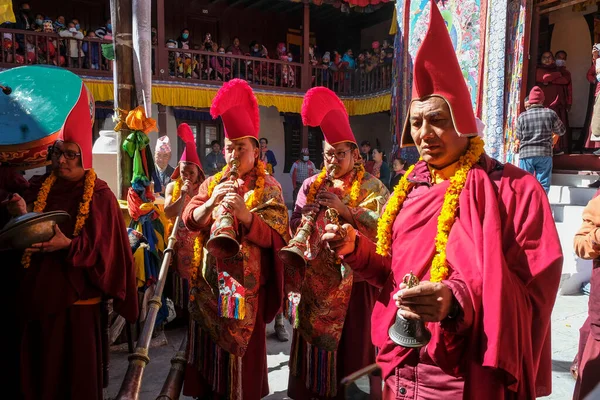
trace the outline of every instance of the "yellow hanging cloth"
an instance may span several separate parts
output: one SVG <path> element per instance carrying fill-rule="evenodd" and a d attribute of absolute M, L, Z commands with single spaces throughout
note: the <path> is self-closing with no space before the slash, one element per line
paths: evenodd
<path fill-rule="evenodd" d="M 12 0 L 0 0 L 0 23 L 9 22 L 15 23 L 16 19 L 14 13 L 12 4 Z"/>
<path fill-rule="evenodd" d="M 393 15 L 391 25 L 389 32 L 389 35 L 396 35 L 398 30 L 397 12 L 396 7 L 395 5 L 394 8 Z"/>

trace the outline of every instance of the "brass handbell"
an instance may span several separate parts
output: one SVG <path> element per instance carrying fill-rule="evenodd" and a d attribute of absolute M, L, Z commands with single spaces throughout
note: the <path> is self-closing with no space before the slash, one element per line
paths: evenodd
<path fill-rule="evenodd" d="M 206 242 L 206 249 L 211 255 L 218 259 L 225 259 L 233 257 L 237 255 L 240 249 L 240 245 L 237 239 L 237 226 L 235 218 L 225 207 L 220 207 L 219 214 L 212 227 L 210 239 Z M 240 164 L 239 160 L 235 159 L 231 163 L 230 171 L 228 179 L 231 181 L 236 181 L 239 175 L 238 170 Z"/>
<path fill-rule="evenodd" d="M 401 346 L 409 348 L 419 348 L 428 344 L 431 338 L 431 334 L 427 329 L 423 321 L 421 320 L 408 320 L 403 317 L 398 310 L 394 324 L 389 329 L 388 333 L 393 342 Z M 417 286 L 419 282 L 418 278 L 411 272 L 405 276 L 403 282 L 410 288 Z"/>

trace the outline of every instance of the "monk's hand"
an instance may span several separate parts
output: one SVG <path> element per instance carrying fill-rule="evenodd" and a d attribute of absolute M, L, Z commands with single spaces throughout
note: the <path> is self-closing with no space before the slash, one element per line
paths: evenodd
<path fill-rule="evenodd" d="M 222 201 L 222 205 L 228 209 L 236 218 L 248 228 L 249 228 L 252 221 L 252 216 L 251 212 L 247 209 L 243 198 L 236 192 L 227 193 Z"/>
<path fill-rule="evenodd" d="M 341 214 L 346 208 L 346 206 L 340 199 L 336 194 L 326 191 L 322 191 L 318 194 L 316 199 L 317 203 L 325 207 L 337 209 Z"/>
<path fill-rule="evenodd" d="M 306 204 L 302 209 L 302 213 L 303 215 L 307 215 L 310 213 L 318 213 L 320 207 L 316 204 Z"/>
<path fill-rule="evenodd" d="M 184 184 L 181 189 L 181 192 L 187 194 L 189 194 L 190 193 L 192 188 L 192 184 L 190 180 L 185 180 Z"/>
<path fill-rule="evenodd" d="M 68 238 L 63 234 L 58 225 L 54 225 L 54 235 L 51 240 L 45 242 L 33 244 L 27 251 L 32 252 L 53 252 L 64 249 L 68 248 L 71 244 L 72 240 Z"/>
<path fill-rule="evenodd" d="M 339 256 L 344 256 L 355 251 L 356 245 L 356 231 L 352 225 L 348 224 L 344 224 L 341 228 L 337 225 L 329 224 L 325 228 L 325 232 L 321 238 L 324 243 L 328 243 L 329 247 Z M 341 230 L 345 230 L 346 234 L 340 234 Z"/>
<path fill-rule="evenodd" d="M 225 196 L 229 193 L 235 192 L 235 187 L 234 183 L 230 181 L 226 181 L 216 186 L 209 200 L 204 204 L 211 209 L 217 205 L 221 203 Z"/>
<path fill-rule="evenodd" d="M 406 319 L 422 320 L 426 322 L 439 322 L 445 319 L 450 312 L 454 299 L 452 292 L 447 286 L 442 283 L 435 283 L 427 281 L 423 281 L 418 285 L 408 289 L 404 283 L 400 284 L 400 289 L 393 297 L 400 314 Z"/>
<path fill-rule="evenodd" d="M 25 200 L 21 196 L 17 194 L 12 194 L 8 199 L 2 202 L 2 206 L 6 206 L 9 213 L 13 216 L 18 216 L 23 215 L 27 213 L 27 208 Z"/>

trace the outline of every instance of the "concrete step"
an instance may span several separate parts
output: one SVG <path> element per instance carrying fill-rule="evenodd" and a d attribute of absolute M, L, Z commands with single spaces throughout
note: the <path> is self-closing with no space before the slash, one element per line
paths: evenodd
<path fill-rule="evenodd" d="M 596 188 L 552 185 L 548 194 L 549 204 L 564 205 L 585 206 L 593 197 L 597 190 Z"/>
<path fill-rule="evenodd" d="M 564 223 L 575 226 L 575 230 L 579 227 L 584 206 L 578 205 L 552 204 L 551 205 L 554 217 L 556 223 Z"/>
<path fill-rule="evenodd" d="M 589 172 L 569 173 L 558 173 L 554 172 L 552 175 L 551 185 L 574 187 L 587 188 L 589 184 L 594 182 L 598 179 L 598 175 Z"/>

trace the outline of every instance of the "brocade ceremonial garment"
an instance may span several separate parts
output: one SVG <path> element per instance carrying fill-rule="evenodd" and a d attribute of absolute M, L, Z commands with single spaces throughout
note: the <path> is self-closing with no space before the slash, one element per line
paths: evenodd
<path fill-rule="evenodd" d="M 306 268 L 301 270 L 286 269 L 286 293 L 289 297 L 287 311 L 295 309 L 289 302 L 298 302 L 297 292 L 300 296 L 296 314 L 294 333 L 290 361 L 290 375 L 288 394 L 293 399 L 319 398 L 344 398 L 344 391 L 339 383 L 342 378 L 375 362 L 375 349 L 371 342 L 369 321 L 373 306 L 380 290 L 357 277 L 347 265 L 336 263 L 336 257 L 323 244 L 320 239 L 327 223 L 325 208 L 318 213 L 310 241 L 311 258 Z M 356 206 L 349 207 L 353 220 L 348 222 L 368 237 L 375 239 L 378 219 L 389 194 L 387 188 L 376 178 L 365 171 Z M 317 179 L 317 174 L 305 181 L 299 194 L 291 221 L 292 232 L 296 231 L 302 220 L 302 209 L 305 205 L 311 184 Z M 351 187 L 356 172 L 350 172 L 340 179 L 336 179 L 329 191 L 336 194 L 344 204 L 349 204 Z M 378 399 L 381 394 L 381 378 L 372 378 L 371 383 L 371 399 Z"/>
<path fill-rule="evenodd" d="M 190 290 L 195 300 L 190 300 L 189 311 L 193 320 L 190 326 L 188 350 L 188 362 L 185 375 L 184 395 L 206 398 L 248 399 L 253 400 L 266 396 L 269 392 L 266 353 L 266 324 L 274 318 L 283 303 L 283 266 L 277 254 L 289 237 L 288 216 L 280 185 L 272 176 L 266 174 L 264 190 L 259 204 L 252 210 L 253 218 L 250 229 L 238 225 L 237 240 L 241 245 L 239 254 L 229 259 L 217 260 L 204 251 L 203 264 L 195 287 Z M 211 227 L 219 212 L 219 207 L 215 208 L 209 224 L 205 227 L 195 222 L 192 213 L 209 199 L 208 188 L 214 177 L 210 177 L 201 185 L 198 193 L 190 202 L 184 211 L 183 218 L 189 230 L 198 231 L 208 240 Z M 256 178 L 256 169 L 237 181 L 239 193 L 245 200 L 254 192 Z"/>
<path fill-rule="evenodd" d="M 391 341 L 388 331 L 394 322 L 398 310 L 392 297 L 405 275 L 412 271 L 421 281 L 429 279 L 431 261 L 435 253 L 435 240 L 438 219 L 449 181 L 432 184 L 431 174 L 425 162 L 419 162 L 408 179 L 415 183 L 393 224 L 391 258 L 376 255 L 374 243 L 359 232 L 356 251 L 345 259 L 355 272 L 371 283 L 383 288 L 372 315 L 372 340 L 379 349 L 377 360 L 383 371 L 385 399 L 530 399 L 551 394 L 551 368 L 550 325 L 551 313 L 560 280 L 563 257 L 551 210 L 545 193 L 535 178 L 510 164 L 503 165 L 485 155 L 469 172 L 465 186 L 460 196 L 456 219 L 449 236 L 446 251 L 450 275 L 442 282 L 450 288 L 462 311 L 457 318 L 426 324 L 432 335 L 431 340 L 425 347 L 414 349 L 401 347 Z"/>

